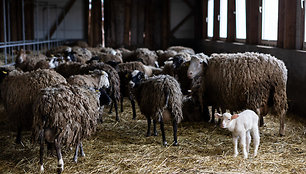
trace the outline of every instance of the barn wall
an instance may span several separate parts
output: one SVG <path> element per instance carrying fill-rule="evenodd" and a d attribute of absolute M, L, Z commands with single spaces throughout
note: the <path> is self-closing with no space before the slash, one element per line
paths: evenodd
<path fill-rule="evenodd" d="M 55 32 L 52 37 L 52 39 L 85 39 L 87 34 L 87 29 L 84 24 L 86 21 L 84 17 L 84 1 L 76 0 L 75 2 L 63 20 L 58 26 Z M 35 32 L 35 38 L 41 39 L 45 37 L 53 24 L 54 24 L 68 1 L 66 0 L 46 0 L 44 4 L 40 4 L 37 8 L 37 6 L 34 7 L 34 16 L 35 24 L 34 28 Z M 38 14 L 36 19 L 35 15 Z"/>
<path fill-rule="evenodd" d="M 287 91 L 289 107 L 289 111 L 302 117 L 306 118 L 306 112 L 305 108 L 306 100 L 306 58 L 306 51 L 291 50 L 272 47 L 260 46 L 252 45 L 248 45 L 240 43 L 231 43 L 219 41 L 208 41 L 208 40 L 195 43 L 193 40 L 173 40 L 171 44 L 179 44 L 187 46 L 192 47 L 198 52 L 203 52 L 209 55 L 213 53 L 226 53 L 247 52 L 245 51 L 254 52 L 258 52 L 270 54 L 278 58 L 279 59 L 283 60 L 288 70 L 288 76 Z"/>

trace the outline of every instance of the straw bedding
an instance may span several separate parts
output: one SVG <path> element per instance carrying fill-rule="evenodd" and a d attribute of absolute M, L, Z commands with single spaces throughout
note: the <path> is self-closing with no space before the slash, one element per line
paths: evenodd
<path fill-rule="evenodd" d="M 87 140 L 83 142 L 86 157 L 79 158 L 78 164 L 72 163 L 73 151 L 65 150 L 63 155 L 65 163 L 64 173 L 178 173 L 306 173 L 306 127 L 305 120 L 301 120 L 289 114 L 286 118 L 287 135 L 284 137 L 278 137 L 278 119 L 269 115 L 265 118 L 267 126 L 260 128 L 261 139 L 261 143 L 259 147 L 259 155 L 255 158 L 251 157 L 244 161 L 241 151 L 236 159 L 232 157 L 233 151 L 231 133 L 213 125 L 206 123 L 190 123 L 182 122 L 178 128 L 178 136 L 179 146 L 162 147 L 160 140 L 160 136 L 145 138 L 146 126 L 147 126 L 145 117 L 138 117 L 138 120 L 132 120 L 132 113 L 129 102 L 124 101 L 125 112 L 121 113 L 121 121 L 116 123 L 108 116 L 104 117 L 104 123 L 98 126 L 97 133 Z M 8 130 L 7 121 L 5 117 L 4 109 L 1 105 L 0 110 L 0 173 L 38 173 L 39 149 L 38 145 L 32 145 L 30 141 L 30 132 L 26 132 L 24 139 L 25 148 L 14 144 L 14 132 Z M 45 173 L 55 173 L 57 163 L 53 156 L 49 155 L 45 161 Z M 172 130 L 171 124 L 165 125 L 166 136 L 171 134 Z M 249 153 L 253 154 L 252 146 Z M 136 113 L 140 116 L 138 108 Z"/>

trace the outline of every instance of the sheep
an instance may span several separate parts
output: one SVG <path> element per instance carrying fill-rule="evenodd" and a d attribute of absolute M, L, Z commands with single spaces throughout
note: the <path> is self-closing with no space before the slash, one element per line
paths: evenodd
<path fill-rule="evenodd" d="M 232 115 L 229 113 L 225 113 L 222 115 L 218 113 L 215 114 L 215 118 L 216 117 L 221 119 L 221 128 L 226 128 L 230 131 L 232 132 L 234 148 L 234 157 L 237 157 L 238 153 L 238 140 L 240 137 L 240 144 L 242 148 L 243 154 L 245 159 L 249 157 L 248 156 L 251 140 L 251 133 L 253 138 L 254 144 L 254 157 L 256 157 L 258 149 L 260 142 L 260 136 L 259 132 L 258 123 L 259 118 L 258 116 L 254 111 L 250 110 L 244 110 L 244 111 L 238 114 Z"/>
<path fill-rule="evenodd" d="M 156 122 L 159 121 L 162 134 L 162 139 L 163 145 L 167 146 L 164 129 L 164 121 L 171 120 L 173 125 L 173 130 L 174 140 L 173 145 L 178 145 L 177 140 L 177 124 L 180 123 L 183 118 L 182 111 L 182 101 L 183 97 L 178 83 L 174 78 L 168 75 L 162 75 L 156 76 L 146 79 L 145 78 L 144 74 L 136 70 L 131 73 L 131 79 L 130 84 L 131 90 L 139 106 L 141 113 L 145 115 L 147 119 L 148 127 L 146 136 L 150 136 L 151 135 L 150 131 L 151 119 L 153 119 L 154 131 L 154 135 L 157 135 L 156 130 Z"/>
<path fill-rule="evenodd" d="M 194 99 L 190 96 L 184 96 L 183 101 L 183 108 L 182 106 L 183 118 L 184 118 L 183 121 L 192 122 L 194 122 L 205 121 L 205 120 L 201 114 L 200 106 L 197 104 L 196 103 Z"/>
<path fill-rule="evenodd" d="M 187 72 L 189 65 L 190 61 L 189 63 L 188 58 L 184 57 L 187 56 L 182 54 L 178 54 L 173 57 L 169 59 L 171 61 L 166 61 L 162 72 L 160 73 L 163 74 L 167 74 L 172 76 L 180 83 L 181 89 L 184 95 L 188 94 L 188 90 L 192 89 L 191 88 L 192 80 L 187 77 Z M 189 57 L 190 59 L 190 56 Z"/>
<path fill-rule="evenodd" d="M 22 144 L 21 139 L 21 131 L 30 129 L 32 125 L 33 118 L 33 114 L 31 108 L 34 100 L 38 94 L 39 90 L 46 87 L 58 84 L 67 84 L 66 79 L 62 76 L 53 70 L 45 69 L 44 70 L 38 69 L 39 70 L 23 73 L 19 71 L 14 71 L 10 72 L 8 76 L 4 78 L 0 86 L 1 92 L 1 96 L 6 110 L 12 127 L 17 129 L 16 143 Z"/>
<path fill-rule="evenodd" d="M 85 74 L 88 74 L 89 72 L 94 70 L 97 69 L 105 71 L 109 75 L 110 87 L 109 93 L 112 100 L 112 102 L 115 108 L 116 116 L 116 121 L 119 121 L 118 109 L 117 104 L 119 102 L 120 98 L 120 79 L 118 73 L 114 68 L 107 64 L 100 62 L 102 63 L 94 63 L 94 62 L 92 63 L 82 67 L 80 71 Z M 112 108 L 112 104 L 110 110 L 111 113 Z"/>
<path fill-rule="evenodd" d="M 80 147 L 81 156 L 85 156 L 82 146 L 82 140 L 89 137 L 91 135 L 96 131 L 99 107 L 100 107 L 100 100 L 98 94 L 94 91 L 84 88 L 67 84 L 65 85 L 59 85 L 46 88 L 41 90 L 33 104 L 33 110 L 34 116 L 33 120 L 32 135 L 33 139 L 40 144 L 40 169 L 42 173 L 44 169 L 43 164 L 44 142 L 51 143 L 55 145 L 58 161 L 58 172 L 61 173 L 64 168 L 64 163 L 62 158 L 61 149 L 62 146 L 70 147 L 75 145 L 76 149 L 73 161 L 77 163 L 78 151 Z"/>
<path fill-rule="evenodd" d="M 154 52 L 156 51 L 152 51 L 147 48 L 137 48 L 135 51 L 135 52 L 137 59 L 138 60 L 142 62 L 143 64 L 152 66 L 159 67 L 157 60 L 158 57 L 156 53 Z"/>
<path fill-rule="evenodd" d="M 34 55 L 36 54 L 27 54 L 22 48 L 17 55 L 15 61 L 15 67 L 20 69 L 23 71 L 30 71 L 35 70 L 40 68 L 41 69 L 48 69 L 49 67 L 49 62 L 47 61 L 47 57 L 44 55 L 40 54 Z"/>
<path fill-rule="evenodd" d="M 138 70 L 143 73 L 147 76 L 149 77 L 153 75 L 153 73 L 159 72 L 163 71 L 159 68 L 156 68 L 151 66 L 147 66 L 143 64 L 140 62 L 129 62 L 125 63 L 122 63 L 117 65 L 116 69 L 118 72 L 120 79 L 120 83 L 121 89 L 120 87 L 121 97 L 121 112 L 123 112 L 123 97 L 129 97 L 129 98 L 131 102 L 133 113 L 133 119 L 136 119 L 136 115 L 135 104 L 133 97 L 133 96 L 130 95 L 130 91 L 128 90 L 128 86 L 129 80 L 127 77 L 127 75 L 131 73 L 135 70 Z"/>
<path fill-rule="evenodd" d="M 123 61 L 121 57 L 122 56 L 115 55 L 108 53 L 97 53 L 97 55 L 93 57 L 88 61 L 85 63 L 91 63 L 92 61 L 97 60 L 99 62 L 105 62 L 103 63 L 111 62 L 122 63 Z"/>
<path fill-rule="evenodd" d="M 285 64 L 280 60 L 268 54 L 245 52 L 247 53 L 225 54 L 212 54 L 209 59 L 205 59 L 201 65 L 202 73 L 202 82 L 201 87 L 205 101 L 209 105 L 221 107 L 221 109 L 228 109 L 233 112 L 248 108 L 257 112 L 257 114 L 261 117 L 267 113 L 260 112 L 266 107 L 271 108 L 272 114 L 279 115 L 280 123 L 280 127 L 279 132 L 281 136 L 285 134 L 284 118 L 288 107 L 287 102 L 286 88 L 287 78 L 287 70 Z M 192 70 L 197 69 L 190 64 L 188 71 L 188 76 L 191 77 L 195 74 Z"/>
<path fill-rule="evenodd" d="M 77 62 L 79 62 L 84 63 L 92 58 L 92 53 L 86 48 L 82 48 L 77 46 L 73 46 L 75 47 L 72 47 L 72 51 L 74 54 L 74 56 Z"/>
<path fill-rule="evenodd" d="M 166 49 L 169 50 L 167 51 L 171 50 L 175 51 L 179 53 L 179 52 L 183 52 L 187 53 L 191 55 L 195 54 L 195 52 L 192 48 L 181 46 L 172 46 Z"/>
<path fill-rule="evenodd" d="M 61 64 L 57 67 L 55 69 L 57 72 L 66 78 L 68 78 L 72 75 L 81 74 L 85 73 L 83 71 L 83 67 L 85 67 L 88 65 L 78 62 L 67 62 L 62 64 Z"/>
<path fill-rule="evenodd" d="M 103 89 L 107 90 L 110 86 L 109 82 L 108 75 L 105 71 L 98 70 L 94 70 L 91 74 L 87 75 L 76 75 L 70 76 L 67 80 L 68 83 L 72 85 L 77 85 L 81 87 L 91 88 L 98 89 Z M 104 106 L 103 105 L 100 109 L 100 114 L 99 121 L 102 122 L 102 115 L 104 108 Z M 111 99 L 109 97 L 107 101 L 111 101 Z M 99 92 L 103 93 L 103 95 L 105 94 L 101 91 Z"/>
<path fill-rule="evenodd" d="M 172 50 L 157 50 L 156 52 L 158 56 L 158 59 L 157 60 L 160 67 L 164 66 L 164 62 L 166 62 L 169 58 L 174 57 L 177 53 L 176 51 Z"/>

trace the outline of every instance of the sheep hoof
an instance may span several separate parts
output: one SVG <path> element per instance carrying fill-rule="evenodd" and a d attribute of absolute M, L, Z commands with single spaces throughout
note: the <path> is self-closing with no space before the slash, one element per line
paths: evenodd
<path fill-rule="evenodd" d="M 63 170 L 60 166 L 58 169 L 57 167 L 57 173 L 60 174 L 61 174 Z"/>
<path fill-rule="evenodd" d="M 146 137 L 150 137 L 151 135 L 152 134 L 148 133 L 147 132 Z"/>
<path fill-rule="evenodd" d="M 178 142 L 175 142 L 174 140 L 173 145 L 174 146 L 178 146 Z"/>
<path fill-rule="evenodd" d="M 73 161 L 76 163 L 77 163 L 77 157 L 74 157 Z"/>
<path fill-rule="evenodd" d="M 167 146 L 168 145 L 166 141 L 164 141 L 163 144 L 163 146 Z"/>
<path fill-rule="evenodd" d="M 131 118 L 134 120 L 136 120 L 136 117 Z"/>
<path fill-rule="evenodd" d="M 157 136 L 158 135 L 156 131 L 155 133 L 154 131 L 153 136 Z"/>

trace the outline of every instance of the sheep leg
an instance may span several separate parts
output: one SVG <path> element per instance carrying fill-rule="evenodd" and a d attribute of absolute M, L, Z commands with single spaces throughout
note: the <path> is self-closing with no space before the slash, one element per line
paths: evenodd
<path fill-rule="evenodd" d="M 173 132 L 174 140 L 173 144 L 174 146 L 178 146 L 177 137 L 177 121 L 175 120 L 173 120 Z"/>
<path fill-rule="evenodd" d="M 113 103 L 114 105 L 113 101 L 110 106 L 110 109 L 108 113 L 111 114 L 112 113 Z"/>
<path fill-rule="evenodd" d="M 280 127 L 279 132 L 280 136 L 284 136 L 285 134 L 285 122 L 284 124 L 285 120 L 284 121 L 285 117 L 285 111 L 282 111 L 280 115 Z"/>
<path fill-rule="evenodd" d="M 166 146 L 167 146 L 167 144 L 165 136 L 164 123 L 162 117 L 160 117 L 160 128 L 162 133 L 162 137 L 163 145 Z"/>
<path fill-rule="evenodd" d="M 81 156 L 84 157 L 85 157 L 85 154 L 83 148 L 82 143 L 81 141 L 79 145 Z"/>
<path fill-rule="evenodd" d="M 123 98 L 125 97 L 121 96 L 120 100 L 121 108 L 120 107 L 121 111 L 122 113 L 123 111 Z M 122 95 L 122 94 L 121 93 L 121 95 Z"/>
<path fill-rule="evenodd" d="M 58 161 L 58 170 L 57 168 L 58 173 L 61 173 L 64 169 L 64 163 L 62 158 L 61 149 L 60 145 L 57 139 L 55 139 L 55 145 Z"/>
<path fill-rule="evenodd" d="M 39 160 L 40 168 L 40 172 L 44 172 L 43 162 L 44 148 L 44 131 L 41 131 L 40 136 L 39 134 L 40 149 L 40 162 Z"/>
<path fill-rule="evenodd" d="M 204 115 L 203 114 L 204 121 L 208 122 L 210 118 L 209 114 L 209 110 L 207 105 L 204 105 L 203 108 L 202 112 Z"/>
<path fill-rule="evenodd" d="M 72 160 L 76 163 L 77 163 L 78 155 L 79 148 L 79 144 L 77 144 L 75 150 L 74 159 Z"/>
<path fill-rule="evenodd" d="M 133 120 L 137 119 L 136 118 L 136 114 L 135 103 L 134 99 L 130 99 L 132 107 L 133 115 Z"/>
<path fill-rule="evenodd" d="M 22 129 L 22 128 L 23 127 L 19 126 L 18 125 L 17 132 L 15 143 L 18 144 L 22 145 L 24 148 L 24 145 L 21 140 L 22 138 L 22 133 L 21 135 Z"/>
<path fill-rule="evenodd" d="M 237 157 L 238 153 L 238 136 L 234 136 L 233 134 L 233 139 L 234 151 L 234 155 L 232 156 Z"/>
<path fill-rule="evenodd" d="M 246 148 L 246 132 L 241 132 L 240 137 L 240 146 L 241 146 L 244 158 L 244 159 L 248 158 L 248 156 Z"/>
<path fill-rule="evenodd" d="M 264 120 L 262 115 L 259 115 L 260 120 L 259 125 L 261 127 L 265 126 L 264 125 Z"/>
<path fill-rule="evenodd" d="M 114 104 L 116 116 L 116 121 L 119 121 L 118 108 L 117 102 L 115 98 L 114 100 Z"/>
<path fill-rule="evenodd" d="M 148 116 L 147 118 L 147 124 L 148 128 L 147 126 L 147 132 L 146 137 L 147 137 L 151 136 L 150 129 L 151 124 L 151 120 Z"/>
<path fill-rule="evenodd" d="M 211 113 L 212 118 L 211 119 L 211 123 L 215 123 L 215 118 L 214 113 L 215 115 L 215 108 L 216 110 L 215 106 L 212 106 L 212 111 L 211 109 L 212 115 Z"/>
<path fill-rule="evenodd" d="M 154 120 L 153 121 L 153 136 L 157 136 L 156 123 L 158 121 Z"/>
<path fill-rule="evenodd" d="M 255 127 L 254 129 L 253 127 L 252 134 L 253 139 L 254 143 L 253 141 L 254 147 L 254 157 L 258 156 L 257 155 L 259 145 L 260 141 L 260 136 L 259 132 L 258 127 Z"/>
<path fill-rule="evenodd" d="M 247 131 L 246 138 L 246 148 L 248 154 L 249 152 L 251 140 L 251 138 L 250 131 Z"/>

